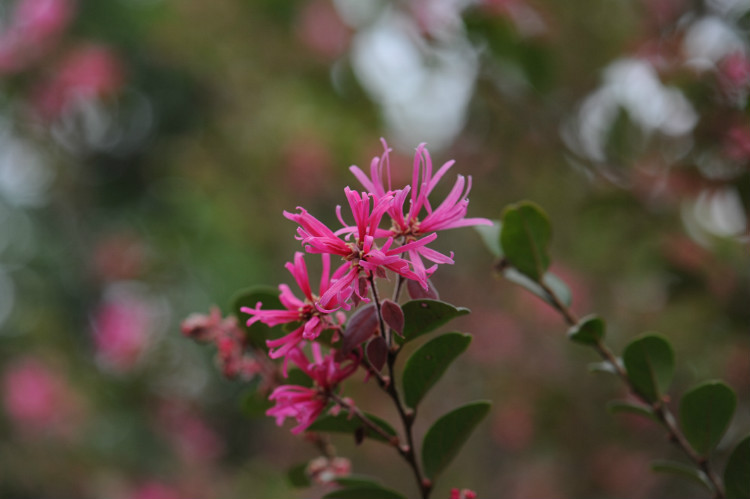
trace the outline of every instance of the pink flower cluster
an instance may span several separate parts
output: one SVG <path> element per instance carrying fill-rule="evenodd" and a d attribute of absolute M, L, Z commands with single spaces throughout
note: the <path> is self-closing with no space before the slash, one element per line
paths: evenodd
<path fill-rule="evenodd" d="M 453 165 L 451 160 L 434 171 L 431 157 L 424 144 L 419 145 L 414 158 L 411 185 L 393 187 L 388 145 L 383 141 L 384 153 L 371 161 L 369 175 L 356 166 L 349 168 L 365 190 L 344 189 L 348 207 L 346 217 L 340 205 L 335 212 L 342 227 L 332 229 L 301 207 L 294 212 L 284 212 L 284 216 L 297 224 L 297 238 L 307 253 L 321 254 L 322 273 L 317 289 L 313 289 L 303 253 L 298 251 L 286 266 L 302 294 L 301 299 L 285 284 L 279 285 L 282 310 L 264 309 L 262 302 L 240 309 L 250 316 L 246 324 L 262 323 L 272 327 L 285 324 L 293 329 L 282 337 L 266 341 L 271 359 L 284 358 L 284 376 L 290 360 L 313 380 L 313 387 L 283 385 L 276 388 L 269 398 L 277 404 L 266 413 L 275 417 L 280 426 L 287 417 L 297 420 L 293 433 L 303 432 L 329 404 L 338 384 L 356 371 L 361 355 L 359 347 L 323 356 L 316 341 L 324 330 L 334 330 L 334 341 L 345 331 L 345 312 L 370 299 L 369 295 L 377 279 L 387 278 L 391 273 L 428 291 L 430 277 L 440 264 L 453 264 L 453 254 L 447 255 L 428 247 L 437 237 L 437 231 L 475 225 L 491 225 L 491 221 L 481 218 L 466 218 L 472 179 L 460 175 L 445 199 L 438 203 L 430 198 L 438 183 Z M 307 343 L 312 343 L 313 360 L 309 361 L 303 349 Z M 338 267 L 333 264 L 332 257 L 338 257 Z"/>
<path fill-rule="evenodd" d="M 255 358 L 246 352 L 247 348 L 245 335 L 239 328 L 234 317 L 222 318 L 220 310 L 216 307 L 211 308 L 210 315 L 192 314 L 182 322 L 181 328 L 184 335 L 201 342 L 215 344 L 218 350 L 217 359 L 224 375 L 229 378 L 234 378 L 238 377 L 247 380 L 252 378 L 261 371 L 262 367 Z"/>
<path fill-rule="evenodd" d="M 451 489 L 450 499 L 476 499 L 477 497 L 476 493 L 469 489 L 463 489 L 459 490 L 458 488 Z"/>

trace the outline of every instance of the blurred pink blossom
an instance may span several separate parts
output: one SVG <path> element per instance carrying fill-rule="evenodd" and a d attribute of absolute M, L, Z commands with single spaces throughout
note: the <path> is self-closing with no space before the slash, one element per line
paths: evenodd
<path fill-rule="evenodd" d="M 196 411 L 184 403 L 172 401 L 161 403 L 158 409 L 156 417 L 156 427 L 171 443 L 175 451 L 184 462 L 203 466 L 214 461 L 224 453 L 224 443 L 216 432 Z"/>
<path fill-rule="evenodd" d="M 745 123 L 743 124 L 735 124 L 728 129 L 724 142 L 724 154 L 730 159 L 734 161 L 747 163 L 750 159 L 750 124 Z"/>
<path fill-rule="evenodd" d="M 321 140 L 313 136 L 300 136 L 287 143 L 284 149 L 285 179 L 284 185 L 288 186 L 295 196 L 304 198 L 318 195 L 331 184 L 331 164 L 332 160 L 330 151 Z"/>
<path fill-rule="evenodd" d="M 143 270 L 146 257 L 146 250 L 142 241 L 137 235 L 127 232 L 117 232 L 101 239 L 95 244 L 93 259 L 93 270 L 98 278 L 104 281 L 128 280 L 137 278 Z"/>
<path fill-rule="evenodd" d="M 59 63 L 56 73 L 48 80 L 38 87 L 32 99 L 35 110 L 42 119 L 52 120 L 58 117 L 66 108 L 79 100 L 90 101 L 107 97 L 117 93 L 124 84 L 124 68 L 121 60 L 112 50 L 104 46 L 91 44 L 78 47 L 71 52 Z"/>
<path fill-rule="evenodd" d="M 6 412 L 17 427 L 28 434 L 35 434 L 42 432 L 64 436 L 70 435 L 80 423 L 81 409 L 80 402 L 77 395 L 68 384 L 64 375 L 35 357 L 24 357 L 14 361 L 5 369 L 2 380 L 3 396 L 3 404 Z"/>
<path fill-rule="evenodd" d="M 52 48 L 55 42 L 71 21 L 74 9 L 73 2 L 69 0 L 19 0 L 11 14 L 7 29 L 0 34 L 0 74 L 11 74 L 26 68 Z"/>
<path fill-rule="evenodd" d="M 348 476 L 351 472 L 351 463 L 349 459 L 341 457 L 328 458 L 321 456 L 309 462 L 306 469 L 306 473 L 314 483 L 323 484 L 331 483 L 338 478 Z"/>
<path fill-rule="evenodd" d="M 526 449 L 532 442 L 535 434 L 534 417 L 534 408 L 529 397 L 516 397 L 515 399 L 507 400 L 495 411 L 492 427 L 492 436 L 502 447 L 508 450 L 517 452 Z"/>
<path fill-rule="evenodd" d="M 747 88 L 750 84 L 750 59 L 747 54 L 738 51 L 729 54 L 720 61 L 718 67 L 720 83 L 725 90 L 730 93 L 735 93 Z"/>
<path fill-rule="evenodd" d="M 149 481 L 138 486 L 128 497 L 128 499 L 186 499 L 186 496 L 183 495 L 175 488 L 156 481 Z"/>
<path fill-rule="evenodd" d="M 334 60 L 345 53 L 351 36 L 350 30 L 344 25 L 331 2 L 327 0 L 313 0 L 304 3 L 299 14 L 296 29 L 298 38 L 312 51 L 327 60 Z"/>
<path fill-rule="evenodd" d="M 93 322 L 93 337 L 98 358 L 107 367 L 116 371 L 125 372 L 131 370 L 149 344 L 149 337 L 153 327 L 153 310 L 143 298 L 124 293 L 107 300 L 97 309 Z"/>
<path fill-rule="evenodd" d="M 477 499 L 477 494 L 473 491 L 469 489 L 463 489 L 459 490 L 458 488 L 452 488 L 450 495 L 450 499 Z"/>

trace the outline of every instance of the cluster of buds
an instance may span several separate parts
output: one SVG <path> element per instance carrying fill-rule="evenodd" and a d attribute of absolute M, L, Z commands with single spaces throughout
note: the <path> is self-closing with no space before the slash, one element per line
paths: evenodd
<path fill-rule="evenodd" d="M 198 314 L 192 314 L 182 322 L 181 328 L 184 335 L 202 343 L 213 343 L 217 349 L 217 361 L 224 375 L 229 378 L 239 378 L 248 381 L 261 371 L 261 363 L 249 352 L 245 334 L 238 326 L 236 318 L 232 317 L 222 318 L 221 313 L 218 307 L 213 307 L 208 315 Z"/>

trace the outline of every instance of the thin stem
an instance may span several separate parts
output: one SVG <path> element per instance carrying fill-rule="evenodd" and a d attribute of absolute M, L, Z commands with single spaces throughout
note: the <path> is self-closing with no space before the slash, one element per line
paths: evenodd
<path fill-rule="evenodd" d="M 375 423 L 354 405 L 349 403 L 334 393 L 330 393 L 328 396 L 340 406 L 356 417 L 369 429 L 381 436 L 403 455 L 403 452 L 398 437 L 388 433 Z"/>
<path fill-rule="evenodd" d="M 370 274 L 369 279 L 381 328 L 389 347 L 387 362 L 390 381 L 386 383 L 379 383 L 381 387 L 392 399 L 402 422 L 407 442 L 406 446 L 400 447 L 399 452 L 409 464 L 413 472 L 423 499 L 429 499 L 432 483 L 424 478 L 415 453 L 415 448 L 412 428 L 416 414 L 414 410 L 407 411 L 403 406 L 396 388 L 394 367 L 399 349 L 391 350 L 392 336 L 390 328 L 386 329 L 379 298 L 373 275 Z M 395 300 L 397 300 L 403 280 L 400 276 L 396 287 Z"/>
<path fill-rule="evenodd" d="M 686 456 L 701 470 L 707 475 L 714 489 L 713 499 L 723 499 L 725 495 L 722 481 L 710 466 L 709 458 L 701 455 L 694 450 L 676 423 L 675 417 L 666 405 L 661 401 L 651 403 L 638 393 L 624 368 L 610 349 L 599 339 L 593 347 L 602 358 L 613 366 L 618 376 L 627 387 L 630 394 L 643 403 L 651 407 L 660 423 L 668 432 L 670 440 L 681 449 Z M 577 326 L 580 322 L 576 315 L 564 304 L 552 289 L 543 282 L 539 282 L 544 291 L 548 294 L 554 308 L 559 311 L 566 323 L 570 326 Z"/>

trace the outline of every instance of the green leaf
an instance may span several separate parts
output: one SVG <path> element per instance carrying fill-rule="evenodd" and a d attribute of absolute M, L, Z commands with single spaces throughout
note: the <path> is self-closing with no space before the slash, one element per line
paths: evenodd
<path fill-rule="evenodd" d="M 653 409 L 648 406 L 640 404 L 623 401 L 610 401 L 607 405 L 607 409 L 612 413 L 626 413 L 639 415 L 654 420 L 656 419 Z"/>
<path fill-rule="evenodd" d="M 397 341 L 411 341 L 417 337 L 430 332 L 434 330 L 455 318 L 470 313 L 469 309 L 462 307 L 455 307 L 448 303 L 436 300 L 426 299 L 419 299 L 407 302 L 402 307 L 404 314 L 404 323 L 403 340 L 397 337 Z"/>
<path fill-rule="evenodd" d="M 659 460 L 652 462 L 651 469 L 656 472 L 676 474 L 689 479 L 705 487 L 710 491 L 714 490 L 707 475 L 702 471 L 692 466 L 678 462 L 666 460 Z"/>
<path fill-rule="evenodd" d="M 353 434 L 358 430 L 363 431 L 365 437 L 378 441 L 388 442 L 383 436 L 364 426 L 362 422 L 355 417 L 351 417 L 343 411 L 337 415 L 322 415 L 308 427 L 308 431 L 343 433 Z M 389 423 L 376 416 L 369 414 L 365 414 L 368 418 L 382 429 L 386 433 L 395 437 L 396 433 Z"/>
<path fill-rule="evenodd" d="M 723 382 L 714 380 L 706 382 L 684 394 L 680 402 L 679 412 L 681 425 L 686 438 L 694 449 L 703 456 L 708 456 L 719 442 L 727 429 L 734 413 L 737 403 L 737 399 L 733 390 Z"/>
<path fill-rule="evenodd" d="M 306 471 L 308 463 L 301 463 L 294 466 L 288 470 L 287 474 L 290 484 L 294 487 L 299 488 L 303 488 L 310 487 L 311 483 Z"/>
<path fill-rule="evenodd" d="M 353 488 L 357 487 L 362 488 L 375 488 L 382 487 L 377 479 L 370 476 L 353 474 L 351 475 L 335 478 L 334 481 L 340 486 L 348 488 Z"/>
<path fill-rule="evenodd" d="M 488 413 L 491 405 L 489 401 L 477 401 L 458 408 L 442 416 L 429 428 L 423 440 L 422 453 L 422 459 L 425 475 L 432 479 L 443 470 L 444 470 L 457 454 L 474 429 Z"/>
<path fill-rule="evenodd" d="M 750 435 L 748 435 L 737 445 L 730 455 L 726 467 L 724 475 L 724 480 L 726 492 L 726 499 L 750 499 Z"/>
<path fill-rule="evenodd" d="M 507 207 L 503 213 L 502 226 L 500 236 L 501 247 L 507 261 L 520 272 L 535 281 L 539 281 L 543 276 L 549 265 L 549 258 L 547 249 L 551 235 L 551 227 L 547 216 L 539 206 L 528 201 L 524 201 Z"/>
<path fill-rule="evenodd" d="M 325 495 L 322 499 L 405 499 L 404 496 L 395 491 L 378 486 L 359 486 L 336 490 Z"/>
<path fill-rule="evenodd" d="M 472 339 L 470 335 L 456 332 L 451 332 L 433 339 L 423 345 L 413 353 L 406 363 L 403 372 L 404 399 L 408 406 L 415 408 L 427 392 L 440 378 L 454 360 L 467 349 Z"/>
<path fill-rule="evenodd" d="M 253 418 L 257 418 L 265 416 L 266 411 L 271 408 L 274 404 L 273 402 L 268 400 L 267 396 L 264 396 L 254 390 L 248 392 L 241 400 L 241 411 L 248 417 Z"/>
<path fill-rule="evenodd" d="M 522 287 L 551 305 L 555 306 L 554 300 L 544 289 L 541 285 L 523 274 L 513 267 L 508 267 L 503 270 L 503 276 L 508 280 Z M 572 295 L 567 285 L 557 276 L 551 272 L 544 273 L 543 281 L 552 291 L 565 306 L 570 307 L 572 303 Z"/>
<path fill-rule="evenodd" d="M 568 335 L 569 339 L 577 343 L 588 345 L 596 345 L 604 338 L 605 334 L 606 325 L 603 319 L 595 315 L 590 315 L 585 317 L 575 326 L 571 327 L 568 331 Z"/>
<path fill-rule="evenodd" d="M 262 309 L 285 309 L 279 299 L 279 290 L 268 286 L 256 286 L 237 292 L 232 300 L 233 305 L 232 309 L 238 320 L 239 325 L 247 332 L 248 339 L 253 346 L 266 350 L 266 340 L 282 336 L 283 330 L 281 326 L 271 328 L 264 324 L 257 322 L 248 327 L 246 323 L 250 316 L 240 310 L 243 307 L 255 308 L 258 302 L 262 302 Z"/>
<path fill-rule="evenodd" d="M 629 343 L 625 349 L 623 356 L 623 360 L 628 376 L 637 392 L 649 402 L 655 402 L 660 401 L 663 395 L 668 389 L 674 375 L 674 353 L 670 344 L 662 335 L 648 334 L 640 337 Z"/>
<path fill-rule="evenodd" d="M 493 225 L 489 226 L 485 225 L 477 225 L 473 227 L 474 229 L 479 235 L 486 248 L 490 251 L 491 254 L 497 258 L 502 258 L 503 256 L 502 248 L 500 242 L 501 222 L 498 220 L 492 220 Z"/>

